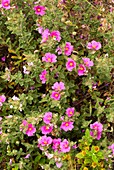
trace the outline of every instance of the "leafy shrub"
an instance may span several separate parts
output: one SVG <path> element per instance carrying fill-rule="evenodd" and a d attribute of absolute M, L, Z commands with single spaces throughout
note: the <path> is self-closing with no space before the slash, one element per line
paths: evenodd
<path fill-rule="evenodd" d="M 113 141 L 114 100 L 113 91 L 114 66 L 113 51 L 114 42 L 113 33 L 113 20 L 114 16 L 113 11 L 113 1 L 110 0 L 106 2 L 102 0 L 99 1 L 95 0 L 91 1 L 87 0 L 40 0 L 36 2 L 32 0 L 20 0 L 18 1 L 2 0 L 0 11 L 0 26 L 1 30 L 0 35 L 0 89 L 0 151 L 0 160 L 2 169 L 10 169 L 14 170 L 23 169 L 27 170 L 56 169 L 60 168 L 64 170 L 68 169 L 72 170 L 76 169 L 84 170 L 93 169 L 97 170 L 112 169 L 113 165 L 114 146 Z"/>

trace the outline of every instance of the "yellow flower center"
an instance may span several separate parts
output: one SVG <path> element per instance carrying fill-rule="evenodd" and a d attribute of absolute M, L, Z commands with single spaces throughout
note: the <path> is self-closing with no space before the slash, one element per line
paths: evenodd
<path fill-rule="evenodd" d="M 47 125 L 45 129 L 48 130 L 49 130 L 49 127 Z"/>
<path fill-rule="evenodd" d="M 80 70 L 84 70 L 84 68 L 82 67 L 80 67 Z"/>
<path fill-rule="evenodd" d="M 58 97 L 58 94 L 55 94 L 55 97 Z"/>
<path fill-rule="evenodd" d="M 65 126 L 69 126 L 69 123 L 66 123 Z"/>
<path fill-rule="evenodd" d="M 36 10 L 39 12 L 42 10 L 39 8 Z"/>
<path fill-rule="evenodd" d="M 73 66 L 73 63 L 71 61 L 69 65 L 72 66 Z"/>
<path fill-rule="evenodd" d="M 96 46 L 97 45 L 92 45 L 92 49 L 93 47 L 95 50 Z"/>
<path fill-rule="evenodd" d="M 49 57 L 48 59 L 49 63 L 51 60 Z"/>
<path fill-rule="evenodd" d="M 44 144 L 47 144 L 47 141 L 44 141 Z"/>
<path fill-rule="evenodd" d="M 66 47 L 65 50 L 68 51 L 68 47 Z"/>
<path fill-rule="evenodd" d="M 29 131 L 33 130 L 31 129 L 33 128 L 29 128 Z"/>
<path fill-rule="evenodd" d="M 8 2 L 5 2 L 4 5 L 5 6 L 7 7 L 9 5 Z"/>
<path fill-rule="evenodd" d="M 70 113 L 71 116 L 73 114 L 71 110 Z"/>

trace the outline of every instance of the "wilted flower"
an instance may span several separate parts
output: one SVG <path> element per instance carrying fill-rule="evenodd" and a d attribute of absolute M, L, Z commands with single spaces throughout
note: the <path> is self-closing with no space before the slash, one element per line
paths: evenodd
<path fill-rule="evenodd" d="M 46 112 L 43 118 L 44 123 L 49 124 L 52 118 L 52 112 Z"/>
<path fill-rule="evenodd" d="M 97 42 L 93 40 L 94 41 L 92 41 L 87 44 L 87 48 L 95 51 L 100 49 L 101 47 L 101 43 L 99 42 Z"/>
<path fill-rule="evenodd" d="M 66 43 L 64 51 L 65 55 L 69 56 L 69 54 L 70 56 L 73 50 L 73 47 L 70 42 L 66 42 Z"/>
<path fill-rule="evenodd" d="M 57 52 L 59 56 L 61 53 L 62 55 L 62 50 L 59 46 L 57 47 L 55 52 Z"/>
<path fill-rule="evenodd" d="M 53 39 L 58 41 L 59 43 L 61 39 L 60 32 L 57 30 L 54 31 L 53 30 L 50 34 L 50 35 Z"/>
<path fill-rule="evenodd" d="M 45 125 L 40 128 L 42 132 L 42 134 L 48 134 L 52 132 L 53 128 L 52 124 L 51 126 L 47 125 Z"/>
<path fill-rule="evenodd" d="M 66 64 L 66 68 L 68 71 L 72 71 L 76 66 L 76 63 L 73 59 L 69 58 L 68 59 L 68 60 Z"/>
<path fill-rule="evenodd" d="M 56 58 L 58 57 L 54 54 L 48 53 L 47 52 L 43 58 L 42 56 L 42 61 L 44 61 L 48 63 L 53 63 L 57 62 Z"/>
<path fill-rule="evenodd" d="M 26 66 L 23 66 L 23 70 L 24 68 L 23 73 L 25 74 L 29 74 L 31 72 L 27 70 Z"/>
<path fill-rule="evenodd" d="M 54 85 L 52 87 L 53 90 L 57 91 L 61 91 L 65 89 L 64 83 L 62 82 L 58 82 L 54 83 Z"/>
<path fill-rule="evenodd" d="M 60 125 L 60 129 L 62 129 L 67 132 L 67 131 L 71 130 L 70 131 L 74 128 L 73 123 L 75 122 L 68 121 L 66 122 L 62 122 L 61 127 Z"/>
<path fill-rule="evenodd" d="M 35 13 L 35 14 L 43 16 L 45 13 L 46 8 L 43 6 L 36 6 L 34 7 Z"/>
<path fill-rule="evenodd" d="M 3 57 L 0 59 L 4 62 L 6 59 L 5 55 L 4 57 Z"/>
<path fill-rule="evenodd" d="M 41 43 L 43 43 L 47 41 L 49 36 L 50 36 L 50 33 L 49 29 L 45 29 L 42 33 L 42 39 Z"/>
<path fill-rule="evenodd" d="M 67 116 L 68 114 L 68 117 L 72 117 L 74 114 L 75 108 L 73 107 L 69 108 L 67 108 L 66 111 Z"/>
<path fill-rule="evenodd" d="M 96 122 L 92 124 L 90 124 L 90 129 L 92 129 L 92 131 L 90 131 L 90 135 L 94 137 L 98 140 L 101 138 L 102 131 L 103 129 L 103 125 L 101 123 L 97 122 Z"/>
<path fill-rule="evenodd" d="M 28 159 L 30 156 L 30 154 L 27 154 L 25 157 L 25 159 Z"/>
<path fill-rule="evenodd" d="M 83 62 L 84 62 L 85 66 L 89 68 L 94 65 L 93 61 L 92 61 L 88 58 L 82 58 Z"/>
<path fill-rule="evenodd" d="M 51 97 L 52 99 L 56 100 L 60 100 L 61 95 L 60 94 L 59 92 L 53 91 L 52 90 Z"/>
<path fill-rule="evenodd" d="M 79 64 L 78 73 L 79 77 L 80 76 L 84 75 L 86 71 L 86 67 L 82 64 Z"/>
<path fill-rule="evenodd" d="M 29 136 L 33 136 L 33 135 L 36 131 L 36 129 L 32 124 L 28 124 L 28 129 L 26 130 L 26 134 Z"/>
<path fill-rule="evenodd" d="M 10 0 L 1 0 L 1 4 L 3 8 L 8 9 L 10 9 Z"/>
<path fill-rule="evenodd" d="M 69 142 L 65 139 L 64 138 L 63 142 L 60 143 L 60 146 L 61 152 L 65 153 L 70 151 L 70 149 Z"/>
<path fill-rule="evenodd" d="M 41 81 L 42 81 L 42 84 L 45 84 L 46 80 L 47 80 L 46 75 L 47 75 L 47 71 L 45 70 L 43 70 L 39 76 Z"/>

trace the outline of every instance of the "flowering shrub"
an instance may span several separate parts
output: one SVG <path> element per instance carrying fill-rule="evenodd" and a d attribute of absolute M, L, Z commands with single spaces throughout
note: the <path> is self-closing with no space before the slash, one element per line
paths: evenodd
<path fill-rule="evenodd" d="M 0 159 L 1 169 L 24 170 L 55 170 L 59 169 L 64 170 L 70 169 L 71 170 L 113 170 L 114 142 L 113 128 L 114 122 L 114 92 L 113 88 L 114 84 L 113 80 L 114 76 L 114 53 L 113 48 L 114 44 L 113 31 L 113 17 L 114 7 L 113 9 L 114 0 L 109 0 L 106 2 L 102 0 L 95 0 L 91 1 L 87 0 L 44 0 L 40 1 L 28 0 L 12 0 L 1 0 L 0 9 L 0 26 L 1 30 L 0 35 L 0 123 Z"/>

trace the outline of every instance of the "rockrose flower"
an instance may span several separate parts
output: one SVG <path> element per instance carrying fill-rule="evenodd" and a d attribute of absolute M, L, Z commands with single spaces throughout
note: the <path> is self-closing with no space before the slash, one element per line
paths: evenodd
<path fill-rule="evenodd" d="M 76 66 L 76 63 L 73 59 L 69 58 L 68 59 L 68 60 L 66 64 L 66 68 L 68 71 L 72 71 Z"/>
<path fill-rule="evenodd" d="M 53 144 L 52 149 L 55 151 L 60 151 L 60 147 L 61 139 L 59 138 L 57 139 L 53 139 Z"/>
<path fill-rule="evenodd" d="M 4 103 L 6 99 L 7 98 L 3 95 L 1 95 L 0 98 L 0 105 L 1 107 L 3 102 Z"/>
<path fill-rule="evenodd" d="M 46 112 L 44 115 L 43 119 L 44 123 L 49 124 L 52 118 L 52 112 Z"/>
<path fill-rule="evenodd" d="M 60 91 L 65 90 L 65 87 L 63 82 L 58 82 L 54 83 L 54 85 L 52 87 L 52 89 L 56 91 Z"/>
<path fill-rule="evenodd" d="M 103 129 L 103 125 L 101 123 L 97 122 L 96 122 L 92 124 L 90 124 L 90 129 L 93 131 L 90 131 L 90 135 L 93 137 L 95 137 L 98 141 L 101 137 Z"/>
<path fill-rule="evenodd" d="M 99 50 L 101 47 L 101 43 L 99 42 L 97 42 L 93 40 L 94 41 L 92 41 L 87 44 L 87 48 L 95 51 Z"/>
<path fill-rule="evenodd" d="M 70 151 L 70 149 L 69 142 L 65 139 L 64 138 L 63 142 L 60 143 L 60 146 L 61 152 L 65 153 Z"/>
<path fill-rule="evenodd" d="M 3 8 L 8 9 L 10 9 L 10 0 L 1 0 L 1 4 Z"/>
<path fill-rule="evenodd" d="M 51 137 L 43 136 L 39 138 L 38 141 L 38 147 L 43 146 L 43 147 L 46 146 L 50 145 L 52 142 L 52 138 Z"/>
<path fill-rule="evenodd" d="M 94 65 L 93 61 L 92 61 L 88 58 L 82 58 L 83 61 L 85 66 L 89 68 L 93 66 Z"/>
<path fill-rule="evenodd" d="M 67 116 L 68 114 L 68 117 L 72 117 L 74 114 L 75 108 L 73 107 L 69 108 L 67 108 L 66 111 Z"/>
<path fill-rule="evenodd" d="M 113 156 L 114 154 L 114 143 L 107 148 L 112 150 L 112 152 Z"/>
<path fill-rule="evenodd" d="M 60 100 L 61 95 L 60 94 L 59 92 L 53 91 L 52 90 L 51 97 L 52 99 L 56 100 Z"/>
<path fill-rule="evenodd" d="M 50 35 L 54 40 L 55 40 L 59 42 L 60 42 L 61 39 L 60 32 L 57 30 L 53 31 L 50 33 Z"/>
<path fill-rule="evenodd" d="M 49 29 L 45 29 L 42 33 L 42 39 L 41 43 L 45 43 L 48 39 L 50 35 L 50 33 Z"/>
<path fill-rule="evenodd" d="M 42 16 L 46 13 L 45 12 L 46 8 L 43 6 L 36 6 L 34 7 L 35 13 L 36 14 Z"/>
<path fill-rule="evenodd" d="M 28 124 L 28 129 L 26 130 L 26 134 L 29 136 L 33 136 L 33 135 L 36 131 L 36 129 L 32 124 Z"/>
<path fill-rule="evenodd" d="M 80 76 L 84 75 L 86 71 L 86 67 L 82 64 L 79 64 L 78 73 L 79 77 Z"/>
<path fill-rule="evenodd" d="M 70 42 L 66 42 L 66 44 L 64 50 L 64 54 L 68 56 L 71 55 L 72 51 L 73 51 L 73 47 Z"/>
<path fill-rule="evenodd" d="M 51 126 L 47 125 L 45 125 L 40 128 L 42 132 L 42 134 L 46 134 L 44 135 L 51 133 L 53 129 L 53 128 L 52 124 Z"/>
<path fill-rule="evenodd" d="M 46 75 L 47 75 L 47 71 L 45 70 L 43 70 L 39 76 L 39 77 L 42 82 L 42 84 L 45 84 L 46 80 L 47 80 Z"/>
<path fill-rule="evenodd" d="M 62 123 L 60 127 L 60 129 L 62 129 L 67 132 L 68 131 L 70 131 L 74 128 L 73 123 L 75 122 L 68 121 L 66 122 L 62 122 Z"/>
<path fill-rule="evenodd" d="M 43 58 L 42 56 L 42 61 L 44 61 L 48 63 L 53 63 L 57 62 L 56 58 L 58 57 L 54 54 L 48 53 L 47 52 Z"/>

